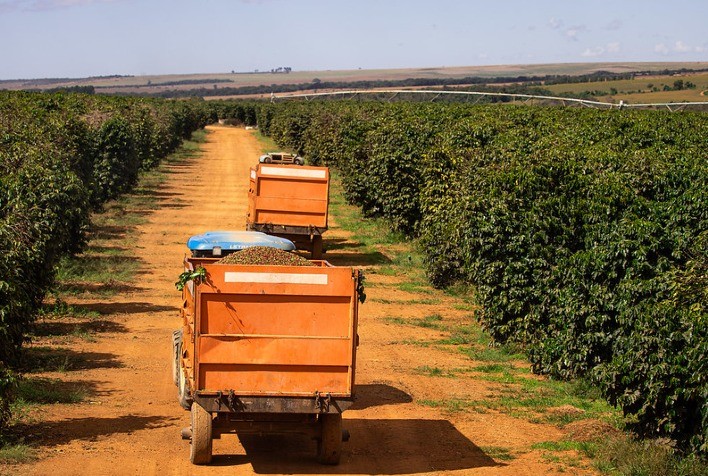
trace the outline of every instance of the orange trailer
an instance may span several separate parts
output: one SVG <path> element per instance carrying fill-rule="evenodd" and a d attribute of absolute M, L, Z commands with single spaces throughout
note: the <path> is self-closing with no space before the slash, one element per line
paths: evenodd
<path fill-rule="evenodd" d="M 329 169 L 325 167 L 259 164 L 250 170 L 250 182 L 248 200 L 247 230 L 259 231 L 289 239 L 295 243 L 299 249 L 308 249 L 313 259 L 322 259 L 322 233 L 328 229 Z"/>
<path fill-rule="evenodd" d="M 306 433 L 318 442 L 318 460 L 325 464 L 338 464 L 343 437 L 341 413 L 353 404 L 360 273 L 351 267 L 334 267 L 325 261 L 313 261 L 313 267 L 290 266 L 216 264 L 217 259 L 187 257 L 184 263 L 185 271 L 193 272 L 202 266 L 204 277 L 187 282 L 183 289 L 182 330 L 175 333 L 175 378 L 179 388 L 180 403 L 192 413 L 191 431 L 183 431 L 183 437 L 191 439 L 190 460 L 196 464 L 205 464 L 211 461 L 212 439 L 226 433 Z"/>

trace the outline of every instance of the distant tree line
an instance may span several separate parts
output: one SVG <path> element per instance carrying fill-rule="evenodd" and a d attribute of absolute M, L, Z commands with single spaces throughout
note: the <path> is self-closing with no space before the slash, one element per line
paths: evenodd
<path fill-rule="evenodd" d="M 682 69 L 657 72 L 648 71 L 629 73 L 616 73 L 601 71 L 589 74 L 574 76 L 568 75 L 522 76 L 504 76 L 488 78 L 472 76 L 461 78 L 411 78 L 400 80 L 325 81 L 315 78 L 312 82 L 306 83 L 278 84 L 234 87 L 224 87 L 216 89 L 198 88 L 183 90 L 168 90 L 157 92 L 131 93 L 123 93 L 120 95 L 133 95 L 168 98 L 252 95 L 276 93 L 290 93 L 309 90 L 340 89 L 362 89 L 408 87 L 462 86 L 470 85 L 474 86 L 514 83 L 523 87 L 516 92 L 525 92 L 529 90 L 524 88 L 540 88 L 545 85 L 621 80 L 626 79 L 631 79 L 638 75 L 657 74 L 671 75 L 692 72 L 702 72 L 707 70 L 693 70 Z M 510 92 L 496 86 L 493 90 L 499 92 Z M 213 84 L 214 80 L 204 81 Z M 546 95 L 550 92 L 543 90 Z M 479 86 L 474 88 L 479 91 Z"/>

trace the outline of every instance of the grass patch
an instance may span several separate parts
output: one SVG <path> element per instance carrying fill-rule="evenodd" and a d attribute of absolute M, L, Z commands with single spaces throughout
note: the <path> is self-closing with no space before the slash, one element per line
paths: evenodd
<path fill-rule="evenodd" d="M 599 397 L 598 390 L 583 381 L 565 382 L 543 379 L 524 378 L 522 370 L 512 371 L 505 369 L 501 373 L 484 374 L 476 378 L 501 384 L 502 388 L 494 397 L 482 401 L 479 405 L 538 423 L 548 423 L 562 427 L 572 422 L 587 419 L 601 420 L 619 427 L 621 423 L 621 415 L 603 399 Z"/>
<path fill-rule="evenodd" d="M 436 292 L 424 283 L 418 282 L 403 282 L 397 285 L 399 290 L 406 292 L 418 294 L 432 294 Z"/>
<path fill-rule="evenodd" d="M 452 330 L 449 337 L 437 341 L 438 345 L 449 346 L 457 346 L 471 344 L 478 341 L 482 335 L 482 331 L 479 327 L 472 325 L 468 326 L 458 326 Z"/>
<path fill-rule="evenodd" d="M 427 400 L 429 399 L 418 400 L 417 403 L 424 406 L 440 409 L 447 413 L 456 413 L 465 411 L 470 408 L 476 407 L 479 402 L 455 398 L 440 400 Z"/>
<path fill-rule="evenodd" d="M 459 310 L 461 311 L 472 312 L 476 310 L 476 306 L 474 304 L 468 303 L 455 303 L 452 305 L 453 309 Z"/>
<path fill-rule="evenodd" d="M 415 368 L 413 372 L 419 375 L 423 375 L 429 377 L 434 377 L 457 378 L 461 372 L 462 373 L 466 371 L 465 369 L 442 369 L 438 367 L 431 367 L 426 365 Z"/>
<path fill-rule="evenodd" d="M 13 405 L 17 407 L 32 404 L 67 404 L 78 403 L 84 400 L 87 396 L 87 392 L 86 388 L 82 386 L 64 382 L 54 379 L 33 377 L 20 380 L 17 390 L 17 397 Z"/>
<path fill-rule="evenodd" d="M 591 442 L 580 442 L 565 440 L 559 441 L 548 441 L 536 443 L 531 446 L 532 449 L 538 449 L 557 452 L 562 451 L 576 451 L 586 453 L 594 452 L 597 445 Z"/>
<path fill-rule="evenodd" d="M 10 465 L 28 463 L 34 461 L 38 458 L 36 450 L 27 444 L 21 443 L 13 443 L 0 446 L 0 464 L 5 464 Z"/>
<path fill-rule="evenodd" d="M 433 314 L 424 317 L 421 319 L 416 319 L 413 321 L 413 325 L 420 327 L 439 330 L 445 327 L 441 324 L 444 318 L 438 314 Z"/>
<path fill-rule="evenodd" d="M 647 476 L 708 476 L 708 461 L 695 455 L 682 456 L 669 446 L 659 441 L 637 441 L 624 437 L 601 442 L 585 451 L 587 455 L 594 459 L 595 468 L 608 475 Z"/>
<path fill-rule="evenodd" d="M 400 342 L 405 345 L 409 345 L 426 348 L 432 347 L 433 343 L 429 341 L 424 341 L 412 339 L 407 339 Z"/>
<path fill-rule="evenodd" d="M 23 363 L 22 367 L 25 372 L 58 372 L 62 373 L 67 372 L 73 369 L 75 363 L 67 351 L 47 346 L 34 346 L 23 349 Z"/>
<path fill-rule="evenodd" d="M 443 317 L 438 314 L 432 314 L 419 319 L 414 318 L 390 317 L 385 317 L 384 321 L 392 324 L 413 326 L 430 329 L 443 330 L 446 328 L 442 323 Z"/>
<path fill-rule="evenodd" d="M 369 301 L 377 303 L 391 305 L 391 304 L 408 306 L 409 305 L 438 305 L 442 302 L 438 299 L 433 298 L 429 299 L 397 299 L 377 298 L 373 298 Z"/>
<path fill-rule="evenodd" d="M 521 360 L 525 360 L 525 355 L 519 352 L 519 351 L 515 346 L 511 345 L 489 346 L 471 345 L 460 350 L 472 360 L 487 362 L 505 362 Z"/>
<path fill-rule="evenodd" d="M 478 365 L 472 368 L 475 371 L 485 373 L 505 373 L 514 372 L 515 368 L 511 365 L 507 363 L 494 363 L 490 364 Z"/>
<path fill-rule="evenodd" d="M 193 132 L 189 140 L 185 140 L 179 148 L 164 160 L 165 163 L 170 164 L 177 164 L 182 163 L 191 158 L 197 157 L 201 153 L 200 149 L 200 145 L 206 142 L 209 132 L 203 129 Z"/>
<path fill-rule="evenodd" d="M 280 151 L 279 147 L 274 140 L 269 137 L 264 135 L 260 130 L 254 130 L 253 134 L 260 144 L 261 146 L 261 153 L 273 152 L 274 151 Z"/>
<path fill-rule="evenodd" d="M 510 461 L 515 459 L 516 457 L 512 454 L 508 448 L 499 447 L 495 446 L 485 446 L 480 448 L 487 456 L 495 460 L 502 461 Z"/>
<path fill-rule="evenodd" d="M 38 318 L 44 319 L 75 318 L 82 318 L 95 319 L 100 317 L 100 313 L 79 306 L 71 305 L 62 300 L 58 296 L 52 304 L 43 304 L 39 312 Z"/>
<path fill-rule="evenodd" d="M 126 282 L 134 280 L 139 266 L 139 262 L 136 257 L 122 256 L 95 256 L 83 254 L 75 257 L 67 258 L 62 258 L 57 273 L 57 279 L 68 284 L 75 283 L 95 283 Z"/>

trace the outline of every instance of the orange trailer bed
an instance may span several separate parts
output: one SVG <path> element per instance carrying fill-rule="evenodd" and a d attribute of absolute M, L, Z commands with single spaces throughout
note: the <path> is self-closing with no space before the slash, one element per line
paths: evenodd
<path fill-rule="evenodd" d="M 325 167 L 260 164 L 251 169 L 248 202 L 247 229 L 259 231 L 287 238 L 295 242 L 298 248 L 311 250 L 314 259 L 321 259 L 321 235 L 328 229 L 329 180 L 329 169 Z"/>
<path fill-rule="evenodd" d="M 264 411 L 272 397 L 283 398 L 290 397 L 287 407 L 299 413 L 318 413 L 322 411 L 320 399 L 337 400 L 340 411 L 350 404 L 353 393 L 357 341 L 358 272 L 349 267 L 334 267 L 323 261 L 312 267 L 288 266 L 215 265 L 216 258 L 185 258 L 185 269 L 206 268 L 206 278 L 200 283 L 189 282 L 183 292 L 183 329 L 182 362 L 193 398 L 210 411 L 233 411 L 236 402 L 239 411 Z"/>

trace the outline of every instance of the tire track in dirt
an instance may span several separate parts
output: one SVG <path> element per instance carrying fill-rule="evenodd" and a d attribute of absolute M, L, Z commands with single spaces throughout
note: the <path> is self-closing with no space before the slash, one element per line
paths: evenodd
<path fill-rule="evenodd" d="M 17 474 L 141 474 L 179 475 L 188 474 L 506 474 L 553 474 L 557 467 L 543 461 L 540 452 L 529 450 L 532 443 L 562 438 L 560 430 L 551 425 L 534 424 L 495 412 L 446 414 L 437 409 L 419 405 L 417 400 L 460 395 L 482 398 L 490 392 L 490 383 L 465 379 L 432 378 L 416 374 L 415 369 L 425 365 L 452 368 L 470 364 L 464 356 L 402 343 L 406 338 L 427 335 L 435 330 L 392 326 L 383 318 L 392 313 L 421 314 L 439 311 L 446 319 L 464 321 L 464 312 L 452 310 L 450 298 L 441 293 L 434 294 L 439 304 L 413 307 L 375 302 L 377 298 L 411 298 L 417 295 L 386 287 L 398 278 L 375 275 L 367 278 L 369 302 L 360 307 L 360 337 L 357 367 L 357 402 L 344 416 L 344 426 L 352 435 L 344 447 L 341 465 L 327 468 L 315 463 L 313 442 L 298 436 L 239 437 L 228 435 L 214 442 L 214 463 L 206 468 L 189 464 L 189 443 L 180 439 L 180 429 L 189 425 L 189 414 L 179 407 L 171 375 L 171 331 L 179 326 L 178 311 L 180 296 L 174 287 L 189 236 L 213 229 L 245 229 L 249 167 L 255 163 L 261 149 L 252 134 L 242 129 L 212 126 L 201 157 L 167 166 L 168 178 L 157 194 L 160 205 L 140 227 L 135 249 L 142 268 L 132 290 L 94 304 L 110 312 L 104 317 L 115 324 L 113 331 L 99 334 L 95 342 L 74 342 L 70 350 L 88 356 L 85 368 L 61 379 L 83 383 L 91 389 L 89 399 L 81 404 L 47 406 L 33 430 L 41 434 L 41 460 L 17 468 Z M 496 461 L 481 449 L 488 447 L 510 447 L 517 455 L 512 461 Z M 353 245 L 328 257 L 334 263 L 358 263 L 357 246 Z M 326 240 L 347 241 L 348 235 L 336 226 L 336 216 Z"/>

